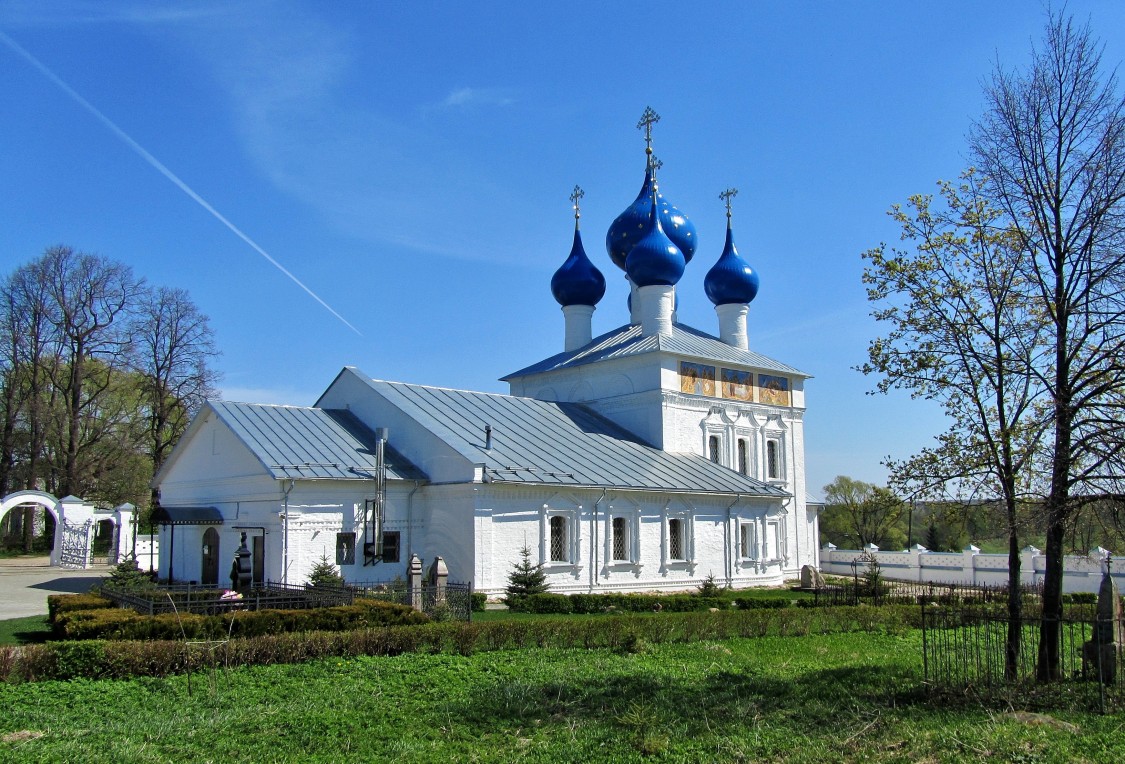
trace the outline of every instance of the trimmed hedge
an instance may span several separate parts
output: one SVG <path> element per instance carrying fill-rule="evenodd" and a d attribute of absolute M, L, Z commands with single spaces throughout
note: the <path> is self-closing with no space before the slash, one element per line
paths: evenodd
<path fill-rule="evenodd" d="M 77 610 L 90 610 L 116 608 L 116 604 L 106 598 L 94 593 L 81 594 L 49 595 L 47 599 L 48 607 L 48 622 L 53 626 L 58 615 Z"/>
<path fill-rule="evenodd" d="M 472 612 L 481 612 L 485 611 L 487 602 L 487 595 L 479 592 L 473 592 L 471 595 L 471 608 Z"/>
<path fill-rule="evenodd" d="M 451 622 L 334 632 L 314 632 L 253 637 L 204 646 L 187 641 L 106 641 L 62 642 L 20 647 L 0 647 L 0 681 L 25 681 L 80 678 L 121 678 L 180 674 L 208 668 L 304 662 L 323 658 L 368 655 L 390 656 L 412 652 L 444 652 L 468 655 L 474 652 L 541 647 L 625 650 L 638 643 L 683 643 L 775 635 L 784 636 L 869 631 L 898 633 L 920 625 L 918 606 L 857 607 L 761 609 L 669 614 L 656 618 L 623 615 L 594 619 L 554 619 L 484 622 Z"/>
<path fill-rule="evenodd" d="M 566 595 L 548 592 L 541 594 L 507 598 L 508 608 L 514 612 L 545 614 L 589 614 L 619 611 L 628 612 L 651 612 L 655 611 L 676 612 L 706 611 L 713 609 L 728 609 L 732 607 L 731 600 L 720 597 L 706 597 L 695 594 L 622 594 L 618 593 Z"/>
<path fill-rule="evenodd" d="M 141 615 L 129 609 L 60 610 L 52 625 L 56 638 L 64 640 L 104 639 L 109 640 L 220 640 L 230 637 L 244 638 L 283 633 L 320 631 L 340 631 L 379 627 L 428 623 L 431 619 L 408 606 L 376 600 L 361 599 L 352 605 L 294 610 L 232 611 L 223 615 L 179 614 Z"/>

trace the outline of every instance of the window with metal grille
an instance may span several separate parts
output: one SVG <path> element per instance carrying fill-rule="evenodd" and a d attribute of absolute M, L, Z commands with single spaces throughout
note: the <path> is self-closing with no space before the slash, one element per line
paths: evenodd
<path fill-rule="evenodd" d="M 740 554 L 742 558 L 748 558 L 752 557 L 752 527 L 748 524 L 742 524 L 740 527 Z"/>
<path fill-rule="evenodd" d="M 627 520 L 623 517 L 615 517 L 612 521 L 612 559 L 616 561 L 625 561 L 629 559 L 628 548 L 628 537 Z"/>
<path fill-rule="evenodd" d="M 739 439 L 737 442 L 737 464 L 738 472 L 744 475 L 748 475 L 747 446 L 747 442 L 743 439 Z"/>
<path fill-rule="evenodd" d="M 709 450 L 709 457 L 712 462 L 719 463 L 720 459 L 720 441 L 718 436 L 710 436 L 708 440 Z"/>
<path fill-rule="evenodd" d="M 565 562 L 569 561 L 567 538 L 567 521 L 565 517 L 557 516 L 550 517 L 550 561 Z"/>
<path fill-rule="evenodd" d="M 355 563 L 355 545 L 356 535 L 353 531 L 348 533 L 337 533 L 336 556 L 336 565 L 351 565 Z"/>
<path fill-rule="evenodd" d="M 384 532 L 383 537 L 383 546 L 381 560 L 384 562 L 400 562 L 400 532 Z"/>
<path fill-rule="evenodd" d="M 768 440 L 766 444 L 767 468 L 767 474 L 768 478 L 775 479 L 780 477 L 780 469 L 778 447 L 778 442 L 775 440 Z"/>
<path fill-rule="evenodd" d="M 683 537 L 683 521 L 679 519 L 671 519 L 668 521 L 669 549 L 669 558 L 677 560 L 684 559 L 683 548 L 684 550 Z"/>

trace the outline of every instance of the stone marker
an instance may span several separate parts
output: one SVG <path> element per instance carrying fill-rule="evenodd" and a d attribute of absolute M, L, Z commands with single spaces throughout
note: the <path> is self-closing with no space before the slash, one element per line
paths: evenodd
<path fill-rule="evenodd" d="M 801 588 L 806 589 L 812 589 L 824 587 L 824 580 L 819 570 L 810 565 L 804 565 L 801 570 Z"/>
<path fill-rule="evenodd" d="M 1115 582 L 1110 574 L 1107 565 L 1107 571 L 1104 575 L 1099 590 L 1093 639 L 1086 642 L 1083 646 L 1083 658 L 1086 670 L 1094 675 L 1102 684 L 1110 684 L 1116 682 L 1118 655 L 1125 640 L 1123 629 L 1121 602 L 1119 592 Z"/>

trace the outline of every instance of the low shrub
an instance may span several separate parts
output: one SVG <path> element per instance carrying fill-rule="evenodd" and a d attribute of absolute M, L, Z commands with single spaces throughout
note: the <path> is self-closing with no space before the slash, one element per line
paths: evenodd
<path fill-rule="evenodd" d="M 675 613 L 658 618 L 612 615 L 594 619 L 553 619 L 467 623 L 455 622 L 359 629 L 342 632 L 283 633 L 237 639 L 205 646 L 188 640 L 58 642 L 14 648 L 0 648 L 0 681 L 101 677 L 166 676 L 217 666 L 229 667 L 301 662 L 327 657 L 366 655 L 390 656 L 413 652 L 444 652 L 468 655 L 472 652 L 533 647 L 606 649 L 629 653 L 648 645 L 671 642 L 688 643 L 744 637 L 820 634 L 860 631 L 898 632 L 919 626 L 919 608 L 915 607 L 858 607 L 762 609 Z"/>
<path fill-rule="evenodd" d="M 471 608 L 472 612 L 481 612 L 485 611 L 487 602 L 487 595 L 479 592 L 473 592 L 471 595 Z"/>
<path fill-rule="evenodd" d="M 62 613 L 78 610 L 88 610 L 116 608 L 116 604 L 106 598 L 94 593 L 76 594 L 49 595 L 47 599 L 48 607 L 48 622 L 53 626 L 58 615 Z"/>
<path fill-rule="evenodd" d="M 99 639 L 118 640 L 140 639 L 147 640 L 216 640 L 228 637 L 246 638 L 282 633 L 322 631 L 340 631 L 402 625 L 415 625 L 429 622 L 429 618 L 408 606 L 376 600 L 359 599 L 353 605 L 297 610 L 282 610 L 234 611 L 221 615 L 205 615 L 189 613 L 175 613 L 146 616 L 127 609 L 103 609 L 65 612 L 59 615 L 53 627 L 57 638 L 71 640 Z"/>
<path fill-rule="evenodd" d="M 545 592 L 518 597 L 516 608 L 512 606 L 510 601 L 509 608 L 521 612 L 543 614 L 568 614 L 572 612 L 570 599 L 567 595 Z"/>
<path fill-rule="evenodd" d="M 793 601 L 782 599 L 767 599 L 738 597 L 734 599 L 734 606 L 739 609 L 745 610 L 760 609 L 778 609 L 788 607 L 795 603 L 799 606 L 803 601 Z M 813 601 L 805 601 L 811 604 Z"/>

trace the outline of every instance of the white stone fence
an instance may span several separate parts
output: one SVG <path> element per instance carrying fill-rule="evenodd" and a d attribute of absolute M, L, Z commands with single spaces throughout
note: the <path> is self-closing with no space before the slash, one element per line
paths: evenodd
<path fill-rule="evenodd" d="M 948 553 L 932 552 L 920 545 L 901 551 L 882 551 L 872 543 L 861 550 L 841 550 L 830 543 L 821 549 L 821 573 L 850 576 L 857 572 L 862 574 L 867 566 L 865 555 L 877 560 L 884 578 L 912 582 L 958 584 L 984 586 L 1002 586 L 1008 583 L 1008 554 L 983 554 L 978 547 L 970 545 L 961 552 Z M 1065 555 L 1064 560 L 1063 592 L 1097 592 L 1108 563 L 1119 587 L 1125 590 L 1125 560 L 1111 556 L 1109 551 L 1099 547 L 1084 555 Z M 1020 571 L 1022 585 L 1036 585 L 1043 582 L 1047 557 L 1037 548 L 1029 546 L 1021 551 Z"/>

